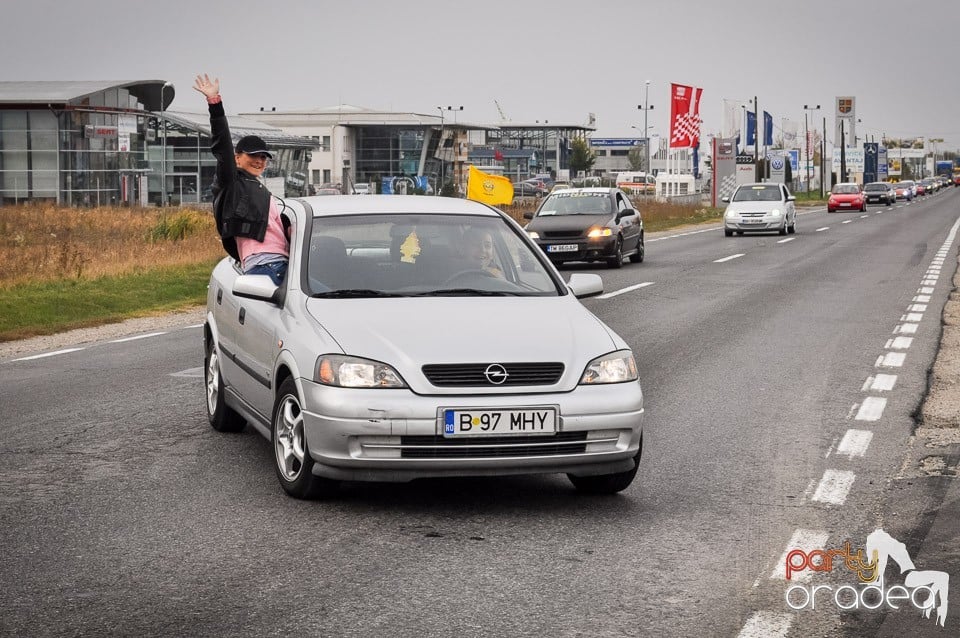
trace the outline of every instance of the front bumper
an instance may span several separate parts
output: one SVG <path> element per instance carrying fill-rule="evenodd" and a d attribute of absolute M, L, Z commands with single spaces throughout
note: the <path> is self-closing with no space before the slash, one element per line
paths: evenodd
<path fill-rule="evenodd" d="M 594 239 L 575 238 L 571 239 L 539 239 L 535 240 L 538 245 L 551 260 L 556 263 L 570 261 L 588 261 L 609 259 L 615 255 L 617 237 L 615 235 Z"/>
<path fill-rule="evenodd" d="M 783 229 L 785 222 L 785 217 L 776 217 L 767 216 L 763 217 L 747 218 L 742 217 L 736 218 L 724 219 L 724 223 L 725 229 L 740 232 L 763 231 L 768 232 Z"/>
<path fill-rule="evenodd" d="M 407 390 L 363 390 L 325 387 L 302 378 L 304 394 L 304 424 L 309 452 L 315 463 L 314 474 L 340 480 L 403 481 L 428 477 L 512 475 L 566 472 L 583 475 L 612 473 L 631 469 L 641 441 L 644 402 L 639 382 L 590 387 L 579 386 L 572 392 L 455 396 L 423 396 Z M 555 406 L 558 414 L 557 435 L 514 435 L 449 439 L 443 436 L 443 410 L 462 408 L 483 409 L 540 407 Z"/>

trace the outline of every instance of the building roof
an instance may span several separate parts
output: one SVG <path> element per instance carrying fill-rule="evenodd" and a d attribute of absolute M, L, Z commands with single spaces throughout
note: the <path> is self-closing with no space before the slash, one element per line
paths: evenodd
<path fill-rule="evenodd" d="M 271 147 L 319 148 L 320 143 L 312 138 L 289 134 L 277 127 L 249 118 L 238 115 L 227 115 L 228 123 L 230 128 L 231 136 L 235 141 L 246 135 L 256 135 L 260 137 Z M 164 117 L 176 124 L 209 136 L 211 133 L 208 113 L 200 113 L 177 111 L 166 111 Z"/>
<path fill-rule="evenodd" d="M 498 126 L 463 122 L 449 117 L 411 112 L 397 112 L 366 108 L 349 105 L 307 109 L 275 110 L 241 113 L 241 115 L 279 123 L 283 126 L 331 125 L 335 124 L 350 127 L 375 126 L 415 127 L 439 127 L 443 126 L 468 130 L 496 130 Z"/>
<path fill-rule="evenodd" d="M 167 108 L 174 99 L 175 87 L 162 80 L 140 80 L 138 81 L 0 81 L 0 104 L 39 104 L 64 105 L 80 101 L 84 97 L 107 90 L 121 88 L 126 89 L 143 104 L 146 110 L 157 111 L 161 110 L 161 93 L 164 101 L 162 108 Z"/>

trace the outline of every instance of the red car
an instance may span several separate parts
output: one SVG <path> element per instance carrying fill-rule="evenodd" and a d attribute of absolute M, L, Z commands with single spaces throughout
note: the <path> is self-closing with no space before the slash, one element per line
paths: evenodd
<path fill-rule="evenodd" d="M 860 185 L 856 183 L 837 183 L 832 189 L 829 196 L 827 209 L 830 214 L 839 210 L 849 210 L 866 211 L 866 199 Z"/>

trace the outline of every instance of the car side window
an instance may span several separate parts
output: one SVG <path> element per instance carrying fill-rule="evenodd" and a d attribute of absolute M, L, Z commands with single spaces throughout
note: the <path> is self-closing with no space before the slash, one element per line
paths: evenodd
<path fill-rule="evenodd" d="M 625 198 L 622 194 L 618 193 L 616 195 L 616 202 L 617 212 L 621 212 L 631 207 L 625 202 Z"/>

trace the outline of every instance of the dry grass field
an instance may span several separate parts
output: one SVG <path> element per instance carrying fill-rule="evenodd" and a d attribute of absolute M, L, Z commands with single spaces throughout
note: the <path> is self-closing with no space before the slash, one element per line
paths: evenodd
<path fill-rule="evenodd" d="M 21 284 L 68 280 L 90 280 L 105 276 L 126 275 L 166 266 L 179 266 L 208 261 L 224 254 L 215 230 L 212 214 L 209 210 L 105 207 L 88 209 L 65 208 L 48 205 L 0 206 L 0 265 L 0 290 Z"/>
<path fill-rule="evenodd" d="M 212 214 L 209 210 L 108 207 L 81 209 L 41 205 L 0 207 L 0 276 L 0 290 L 21 284 L 70 280 L 90 280 L 102 277 L 132 274 L 152 269 L 211 262 L 224 254 L 215 231 Z M 711 213 L 702 207 L 675 205 L 638 199 L 637 204 L 649 232 L 679 224 L 700 221 Z M 530 201 L 502 208 L 522 225 L 526 222 L 522 214 L 535 211 L 538 201 Z"/>

